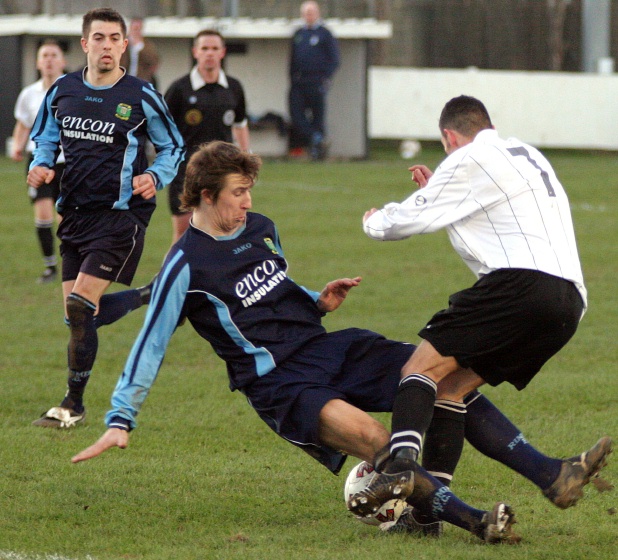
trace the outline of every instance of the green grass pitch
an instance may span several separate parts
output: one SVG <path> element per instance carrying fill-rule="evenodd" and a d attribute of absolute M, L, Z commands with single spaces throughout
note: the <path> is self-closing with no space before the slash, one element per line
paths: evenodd
<path fill-rule="evenodd" d="M 155 560 L 232 559 L 255 560 L 394 558 L 434 559 L 604 559 L 615 557 L 618 537 L 618 492 L 587 489 L 585 498 L 572 510 L 561 511 L 552 506 L 530 482 L 480 455 L 467 444 L 452 488 L 475 507 L 486 508 L 503 499 L 515 508 L 522 545 L 489 547 L 458 528 L 448 526 L 441 540 L 424 540 L 384 534 L 355 520 L 346 510 L 342 492 L 346 473 L 357 461 L 352 457 L 338 478 L 300 451 L 275 436 L 257 417 L 240 393 L 229 393 L 224 365 L 188 325 L 178 330 L 127 450 L 112 450 L 92 461 L 72 466 L 70 457 L 96 440 L 104 431 L 103 419 L 111 393 L 145 314 L 141 309 L 99 332 L 99 354 L 86 396 L 87 424 L 66 433 L 32 427 L 29 423 L 61 398 L 65 384 L 67 328 L 63 325 L 60 284 L 36 285 L 42 266 L 35 240 L 32 211 L 25 192 L 23 166 L 0 157 L 0 337 L 1 421 L 0 440 L 0 560 Z M 444 157 L 436 145 L 427 145 L 415 160 L 401 160 L 393 143 L 376 144 L 368 161 L 315 163 L 266 160 L 253 196 L 253 208 L 277 221 L 292 279 L 316 291 L 333 278 L 361 275 L 364 279 L 339 310 L 324 319 L 329 330 L 354 326 L 370 328 L 396 339 L 418 342 L 416 332 L 435 311 L 446 306 L 448 294 L 472 284 L 472 274 L 453 252 L 443 232 L 394 243 L 378 243 L 367 238 L 360 227 L 363 211 L 405 198 L 412 188 L 407 168 L 413 161 L 434 165 Z M 591 306 L 576 335 L 521 394 L 506 384 L 486 392 L 513 420 L 531 443 L 554 456 L 569 456 L 588 448 L 602 435 L 618 436 L 618 297 L 616 293 L 618 261 L 618 158 L 614 153 L 548 152 L 570 198 Z M 172 238 L 166 193 L 162 193 L 146 239 L 146 248 L 134 285 L 146 283 L 157 271 Z M 618 482 L 617 461 L 611 461 L 604 475 L 612 483 Z M 389 426 L 389 416 L 377 416 Z"/>

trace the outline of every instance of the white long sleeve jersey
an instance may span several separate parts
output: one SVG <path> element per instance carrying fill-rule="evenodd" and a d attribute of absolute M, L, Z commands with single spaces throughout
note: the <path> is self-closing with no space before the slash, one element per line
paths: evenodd
<path fill-rule="evenodd" d="M 378 240 L 400 240 L 411 236 L 446 229 L 453 247 L 478 278 L 497 269 L 514 268 L 537 270 L 572 281 L 576 285 L 586 305 L 587 296 L 577 249 L 568 199 L 550 164 L 538 150 L 515 139 L 502 140 L 494 129 L 479 132 L 473 142 L 456 150 L 442 162 L 426 185 L 401 203 L 390 203 L 367 219 L 362 227 L 368 236 Z"/>

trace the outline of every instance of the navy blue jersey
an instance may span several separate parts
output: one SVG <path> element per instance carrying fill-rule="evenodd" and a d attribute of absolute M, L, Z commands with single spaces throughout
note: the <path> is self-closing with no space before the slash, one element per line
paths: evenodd
<path fill-rule="evenodd" d="M 130 210 L 146 224 L 154 208 L 155 201 L 132 195 L 132 178 L 149 171 L 154 176 L 157 189 L 161 189 L 173 179 L 184 156 L 184 142 L 160 94 L 147 82 L 126 74 L 111 86 L 95 87 L 87 83 L 84 78 L 85 69 L 62 76 L 48 91 L 32 130 L 31 137 L 36 144 L 32 166 L 52 167 L 61 145 L 67 161 L 57 206 L 59 212 L 73 208 L 83 211 L 107 209 Z M 152 166 L 148 166 L 145 148 L 148 138 L 155 145 L 157 156 Z"/>
<path fill-rule="evenodd" d="M 309 341 L 326 332 L 321 323 L 322 314 L 317 307 L 318 292 L 312 292 L 298 285 L 287 276 L 287 263 L 283 255 L 276 227 L 271 220 L 259 214 L 249 213 L 245 227 L 229 238 L 215 238 L 192 226 L 171 249 L 158 276 L 143 327 L 133 347 L 112 398 L 113 408 L 106 417 L 108 425 L 114 417 L 120 417 L 135 427 L 135 417 L 159 370 L 169 341 L 179 321 L 186 316 L 198 333 L 211 344 L 218 356 L 226 361 L 231 390 L 240 389 L 268 373 Z"/>
<path fill-rule="evenodd" d="M 339 65 L 339 50 L 337 41 L 328 29 L 322 25 L 314 27 L 304 26 L 295 32 L 292 39 L 292 52 L 290 62 L 290 74 L 293 81 L 321 81 L 332 77 Z"/>

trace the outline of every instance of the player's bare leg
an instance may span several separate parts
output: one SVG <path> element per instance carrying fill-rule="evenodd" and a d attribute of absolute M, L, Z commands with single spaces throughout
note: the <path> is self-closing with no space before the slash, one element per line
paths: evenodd
<path fill-rule="evenodd" d="M 319 438 L 322 443 L 331 448 L 372 463 L 376 452 L 388 442 L 389 434 L 385 427 L 378 421 L 365 412 L 340 399 L 332 399 L 320 410 L 319 423 Z"/>

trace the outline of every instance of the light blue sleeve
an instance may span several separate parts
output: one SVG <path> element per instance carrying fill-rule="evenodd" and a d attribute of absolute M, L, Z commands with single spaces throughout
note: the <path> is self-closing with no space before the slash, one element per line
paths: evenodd
<path fill-rule="evenodd" d="M 180 163 L 184 160 L 186 151 L 184 141 L 162 97 L 151 85 L 144 86 L 145 98 L 142 105 L 147 118 L 147 128 L 149 137 L 155 147 L 157 154 L 153 164 L 145 170 L 155 174 L 158 179 L 156 186 L 157 190 L 162 189 L 173 180 L 177 173 Z"/>
<path fill-rule="evenodd" d="M 48 91 L 38 112 L 31 132 L 30 137 L 36 144 L 30 169 L 36 166 L 41 166 L 53 168 L 60 150 L 60 129 L 54 117 L 51 106 L 53 100 L 58 88 L 57 83 Z"/>
<path fill-rule="evenodd" d="M 136 428 L 136 417 L 156 378 L 164 358 L 169 341 L 176 328 L 181 315 L 190 279 L 190 269 L 181 250 L 168 257 L 154 285 L 151 301 L 141 330 L 133 346 L 122 373 L 118 381 L 111 399 L 112 409 L 106 414 L 105 421 L 109 428 L 112 419 L 117 416 L 127 421 L 131 429 Z"/>
<path fill-rule="evenodd" d="M 306 292 L 313 300 L 315 302 L 317 302 L 319 298 L 320 294 L 320 292 L 316 292 L 312 290 L 310 290 L 303 286 L 299 287 Z"/>

